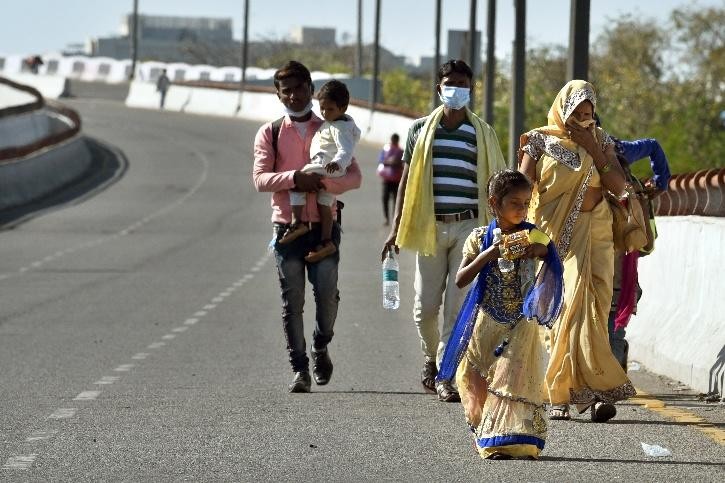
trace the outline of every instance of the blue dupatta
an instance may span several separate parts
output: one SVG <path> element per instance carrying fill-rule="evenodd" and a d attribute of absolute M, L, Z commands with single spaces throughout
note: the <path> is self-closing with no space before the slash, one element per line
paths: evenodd
<path fill-rule="evenodd" d="M 563 302 L 563 267 L 554 244 L 551 240 L 547 246 L 547 254 L 533 284 L 524 297 L 522 315 L 529 319 L 536 318 L 539 324 L 551 328 L 559 315 Z M 486 288 L 488 275 L 496 260 L 492 260 L 484 266 L 478 276 L 476 283 L 468 292 L 447 343 L 436 381 L 452 380 L 463 356 L 467 349 Z M 497 225 L 497 219 L 491 221 L 482 239 L 482 246 L 481 251 L 488 249 L 493 243 L 493 232 Z M 530 230 L 537 227 L 529 222 L 523 222 L 516 228 Z"/>

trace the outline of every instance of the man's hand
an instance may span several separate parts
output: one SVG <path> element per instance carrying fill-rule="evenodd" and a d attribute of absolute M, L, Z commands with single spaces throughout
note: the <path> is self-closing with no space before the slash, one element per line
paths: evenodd
<path fill-rule="evenodd" d="M 331 162 L 325 166 L 325 169 L 327 173 L 333 173 L 340 170 L 341 169 L 338 163 L 336 162 Z"/>
<path fill-rule="evenodd" d="M 293 178 L 295 185 L 295 190 L 303 192 L 312 192 L 324 189 L 324 185 L 322 182 L 322 177 L 320 174 L 312 173 L 306 173 L 299 171 L 295 171 Z"/>
<path fill-rule="evenodd" d="M 395 243 L 397 236 L 397 231 L 392 229 L 390 234 L 384 243 L 383 248 L 381 252 L 381 263 L 387 257 L 388 251 L 392 248 L 394 249 L 396 254 L 399 254 L 399 247 Z"/>
<path fill-rule="evenodd" d="M 660 195 L 664 192 L 657 187 L 653 178 L 648 178 L 650 179 L 645 180 L 643 184 L 644 188 L 643 192 L 649 199 L 653 199 Z"/>

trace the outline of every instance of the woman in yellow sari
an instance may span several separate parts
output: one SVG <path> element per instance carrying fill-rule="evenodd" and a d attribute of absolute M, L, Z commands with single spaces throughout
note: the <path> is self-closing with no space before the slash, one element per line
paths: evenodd
<path fill-rule="evenodd" d="M 570 419 L 569 404 L 575 404 L 580 414 L 590 408 L 592 421 L 605 422 L 617 414 L 613 403 L 635 395 L 634 388 L 609 348 L 607 322 L 613 287 L 613 262 L 612 213 L 603 195 L 605 189 L 616 195 L 624 195 L 628 187 L 615 154 L 612 140 L 602 129 L 594 127 L 595 93 L 593 86 L 585 81 L 575 80 L 567 83 L 558 94 L 548 113 L 548 125 L 522 134 L 519 154 L 520 170 L 536 182 L 533 194 L 529 218 L 555 242 L 564 266 L 564 307 L 551 333 L 551 353 L 545 379 L 551 409 L 549 419 Z"/>

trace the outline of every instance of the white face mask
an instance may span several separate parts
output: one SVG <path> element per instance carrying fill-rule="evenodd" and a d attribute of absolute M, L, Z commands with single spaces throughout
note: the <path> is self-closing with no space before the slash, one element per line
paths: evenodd
<path fill-rule="evenodd" d="M 297 112 L 291 110 L 285 106 L 284 107 L 285 113 L 291 117 L 293 117 L 298 118 L 303 117 L 309 113 L 312 109 L 313 105 L 311 100 L 306 107 L 301 111 Z"/>
<path fill-rule="evenodd" d="M 441 86 L 440 89 L 439 97 L 444 106 L 451 109 L 458 110 L 466 106 L 470 100 L 470 88 L 465 88 L 449 86 Z"/>

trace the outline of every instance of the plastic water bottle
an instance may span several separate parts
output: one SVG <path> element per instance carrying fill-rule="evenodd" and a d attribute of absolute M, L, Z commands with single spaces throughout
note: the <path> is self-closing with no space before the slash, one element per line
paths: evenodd
<path fill-rule="evenodd" d="M 383 309 L 394 310 L 399 308 L 400 301 L 398 275 L 399 269 L 399 265 L 398 261 L 395 257 L 394 249 L 392 247 L 388 249 L 388 253 L 382 264 L 383 305 Z"/>
<path fill-rule="evenodd" d="M 506 259 L 500 256 L 497 261 L 499 269 L 502 273 L 506 273 L 512 271 L 515 266 L 514 261 Z M 498 244 L 502 239 L 502 234 L 501 229 L 497 227 L 494 229 L 493 236 L 494 237 L 493 242 Z"/>

